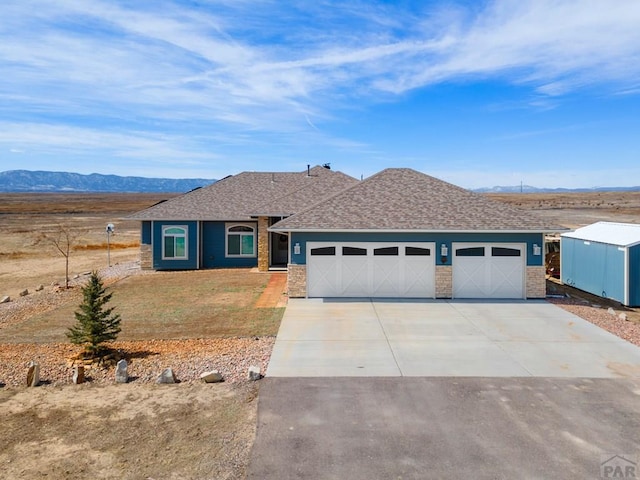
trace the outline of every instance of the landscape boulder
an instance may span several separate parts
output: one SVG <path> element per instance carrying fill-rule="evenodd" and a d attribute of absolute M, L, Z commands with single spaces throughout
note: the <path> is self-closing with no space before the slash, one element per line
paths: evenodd
<path fill-rule="evenodd" d="M 251 381 L 256 381 L 260 379 L 261 377 L 261 371 L 259 367 L 255 366 L 250 366 L 248 370 L 247 378 Z"/>
<path fill-rule="evenodd" d="M 221 373 L 220 372 L 216 370 L 212 370 L 212 371 L 205 372 L 200 375 L 200 378 L 203 382 L 208 383 L 215 383 L 223 381 L 223 377 Z"/>
<path fill-rule="evenodd" d="M 610 314 L 615 316 L 616 314 L 615 310 L 613 308 L 609 307 L 607 311 Z"/>
<path fill-rule="evenodd" d="M 84 366 L 82 365 L 76 365 L 73 370 L 73 375 L 72 380 L 74 384 L 80 384 L 84 383 L 85 379 L 84 374 Z"/>
<path fill-rule="evenodd" d="M 128 376 L 127 369 L 128 365 L 126 359 L 122 359 L 117 362 L 116 366 L 115 375 L 115 379 L 116 383 L 128 383 Z"/>
<path fill-rule="evenodd" d="M 176 377 L 171 368 L 167 368 L 159 375 L 156 381 L 157 384 L 172 384 L 177 383 L 177 381 Z"/>
<path fill-rule="evenodd" d="M 27 387 L 36 387 L 40 382 L 40 378 L 39 376 L 40 372 L 40 368 L 38 362 L 31 361 L 28 366 L 27 379 Z"/>
<path fill-rule="evenodd" d="M 627 316 L 626 313 L 620 313 L 618 317 L 619 317 L 620 320 L 625 321 L 627 320 Z"/>
<path fill-rule="evenodd" d="M 35 291 L 39 292 L 43 290 L 44 290 L 44 285 L 40 284 L 35 290 Z"/>
<path fill-rule="evenodd" d="M 0 299 L 0 304 L 5 303 L 9 303 L 11 300 L 10 296 L 5 296 Z"/>
<path fill-rule="evenodd" d="M 21 297 L 23 297 L 29 295 L 29 293 L 28 289 L 25 289 L 23 290 L 19 293 L 20 298 Z"/>

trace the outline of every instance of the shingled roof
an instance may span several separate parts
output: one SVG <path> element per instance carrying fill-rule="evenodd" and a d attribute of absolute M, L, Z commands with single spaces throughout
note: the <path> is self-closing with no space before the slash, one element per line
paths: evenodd
<path fill-rule="evenodd" d="M 553 225 L 539 217 L 501 202 L 493 201 L 486 197 L 408 168 L 389 168 L 275 224 L 271 229 L 275 231 L 403 231 L 514 232 L 533 232 L 566 231 L 564 227 Z"/>
<path fill-rule="evenodd" d="M 326 197 L 357 183 L 357 180 L 340 172 L 317 166 L 308 171 L 298 172 L 245 172 L 225 178 L 205 187 L 187 193 L 133 214 L 126 218 L 137 220 L 244 220 L 259 215 L 286 216 L 296 212 Z"/>

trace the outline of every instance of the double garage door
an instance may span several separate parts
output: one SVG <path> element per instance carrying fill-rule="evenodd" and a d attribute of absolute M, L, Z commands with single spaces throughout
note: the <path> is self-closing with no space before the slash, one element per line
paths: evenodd
<path fill-rule="evenodd" d="M 435 284 L 436 244 L 431 242 L 391 243 L 369 242 L 308 242 L 307 247 L 307 289 L 309 297 L 378 297 L 435 298 Z M 453 283 L 452 294 L 454 298 L 524 298 L 525 247 L 520 244 L 502 244 L 454 243 L 452 247 Z"/>
<path fill-rule="evenodd" d="M 308 242 L 307 247 L 307 265 L 308 297 L 398 297 L 431 298 L 435 297 L 435 243 L 384 243 L 372 242 L 340 243 Z"/>

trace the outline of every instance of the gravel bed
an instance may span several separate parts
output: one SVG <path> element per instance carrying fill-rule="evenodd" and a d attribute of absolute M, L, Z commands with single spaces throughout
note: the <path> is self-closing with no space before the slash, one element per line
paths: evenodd
<path fill-rule="evenodd" d="M 623 312 L 609 313 L 608 308 L 593 305 L 584 301 L 571 298 L 549 298 L 548 301 L 592 323 L 637 346 L 640 346 L 640 324 L 633 321 L 621 319 L 618 315 Z"/>
<path fill-rule="evenodd" d="M 179 381 L 184 382 L 200 381 L 199 377 L 204 371 L 219 370 L 226 382 L 236 383 L 246 381 L 249 366 L 259 366 L 263 375 L 266 370 L 275 339 L 275 337 L 262 337 L 258 338 L 234 338 L 171 340 L 156 340 L 140 342 L 114 342 L 108 345 L 113 349 L 120 351 L 129 363 L 128 372 L 131 382 L 140 383 L 154 383 L 161 372 L 167 368 L 171 368 Z M 83 349 L 70 344 L 0 344 L 0 384 L 13 387 L 25 386 L 29 361 L 36 361 L 40 366 L 40 378 L 43 385 L 57 386 L 72 383 L 73 368 L 69 365 L 69 360 Z M 115 367 L 91 367 L 85 370 L 85 376 L 89 382 L 97 384 L 115 383 Z"/>

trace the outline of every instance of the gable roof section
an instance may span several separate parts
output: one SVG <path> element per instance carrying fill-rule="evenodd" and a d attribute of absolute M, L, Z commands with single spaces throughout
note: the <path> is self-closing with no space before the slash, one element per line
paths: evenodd
<path fill-rule="evenodd" d="M 389 168 L 294 215 L 275 224 L 271 229 L 277 231 L 401 231 L 518 232 L 545 232 L 566 231 L 564 227 L 550 224 L 544 219 L 501 202 L 491 200 L 485 196 L 470 191 L 408 168 Z"/>
<path fill-rule="evenodd" d="M 128 216 L 130 220 L 246 220 L 263 213 L 265 205 L 269 207 L 267 214 L 277 216 L 285 216 L 300 210 L 322 198 L 341 190 L 358 181 L 342 173 L 317 166 L 310 170 L 308 176 L 306 170 L 302 172 L 245 172 L 225 178 L 205 187 L 187 193 Z M 280 206 L 280 199 L 284 204 Z"/>
<path fill-rule="evenodd" d="M 626 247 L 631 247 L 640 244 L 640 225 L 636 224 L 607 222 L 596 222 L 596 223 L 579 228 L 572 232 L 568 232 L 561 235 L 561 236 L 580 240 L 591 241 Z"/>

